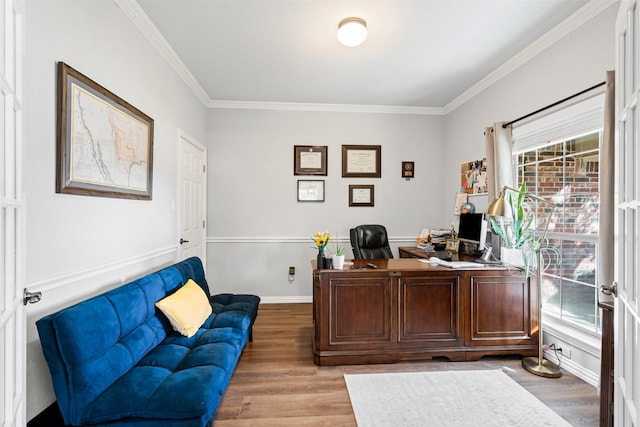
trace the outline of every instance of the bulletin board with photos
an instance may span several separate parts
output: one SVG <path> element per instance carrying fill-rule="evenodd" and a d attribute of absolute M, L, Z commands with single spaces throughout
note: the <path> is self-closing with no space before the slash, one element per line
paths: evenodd
<path fill-rule="evenodd" d="M 487 165 L 486 158 L 482 158 L 484 159 L 467 162 L 461 164 L 461 192 L 469 194 L 486 194 L 488 190 L 487 184 L 488 186 Z"/>

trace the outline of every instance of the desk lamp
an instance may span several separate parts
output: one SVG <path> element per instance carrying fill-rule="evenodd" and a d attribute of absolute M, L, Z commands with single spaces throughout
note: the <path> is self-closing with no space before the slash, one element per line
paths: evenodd
<path fill-rule="evenodd" d="M 539 239 L 533 243 L 537 266 L 537 272 L 538 278 L 537 291 L 539 342 L 538 357 L 527 357 L 522 360 L 522 365 L 524 369 L 533 374 L 544 377 L 556 378 L 561 376 L 561 372 L 558 366 L 552 362 L 544 359 L 543 354 L 542 302 L 542 263 L 541 242 L 545 240 L 551 218 L 554 213 L 557 206 L 556 204 L 543 198 L 531 193 L 521 191 L 512 187 L 504 186 L 501 191 L 498 197 L 492 202 L 487 211 L 487 215 L 491 216 L 512 218 L 513 209 L 510 202 L 505 199 L 506 192 L 510 191 L 523 196 L 552 206 L 548 215 L 544 229 Z"/>

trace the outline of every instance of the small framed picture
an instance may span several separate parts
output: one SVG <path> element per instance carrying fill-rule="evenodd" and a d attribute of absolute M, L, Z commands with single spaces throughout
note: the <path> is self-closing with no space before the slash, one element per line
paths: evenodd
<path fill-rule="evenodd" d="M 297 202 L 324 202 L 324 190 L 325 180 L 298 180 L 297 185 Z"/>
<path fill-rule="evenodd" d="M 446 240 L 446 245 L 445 250 L 449 252 L 456 253 L 458 253 L 459 249 L 459 245 L 460 243 L 459 239 L 456 239 L 450 238 Z"/>
<path fill-rule="evenodd" d="M 294 175 L 316 175 L 327 176 L 327 146 L 308 146 L 296 145 L 294 148 Z"/>
<path fill-rule="evenodd" d="M 403 161 L 402 164 L 402 177 L 405 178 L 414 178 L 415 169 L 414 166 L 414 162 L 410 161 Z"/>
<path fill-rule="evenodd" d="M 363 206 L 374 207 L 374 185 L 349 185 L 349 206 Z"/>

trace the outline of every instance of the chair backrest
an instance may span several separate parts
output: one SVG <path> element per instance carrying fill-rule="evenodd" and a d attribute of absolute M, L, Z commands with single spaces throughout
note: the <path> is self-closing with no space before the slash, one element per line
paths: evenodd
<path fill-rule="evenodd" d="M 383 225 L 360 225 L 350 230 L 350 239 L 355 259 L 388 259 L 393 258 L 393 254 L 389 245 L 387 230 Z"/>

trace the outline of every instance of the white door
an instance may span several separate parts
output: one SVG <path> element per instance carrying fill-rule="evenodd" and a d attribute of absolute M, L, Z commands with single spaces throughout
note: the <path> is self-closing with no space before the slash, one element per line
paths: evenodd
<path fill-rule="evenodd" d="M 179 244 L 179 256 L 181 260 L 193 256 L 201 257 L 202 262 L 206 265 L 206 180 L 207 176 L 206 165 L 207 152 L 205 147 L 181 132 L 179 138 Z"/>
<path fill-rule="evenodd" d="M 0 148 L 0 297 L 0 359 L 0 425 L 10 427 L 26 426 L 25 394 L 26 372 L 25 364 L 26 360 L 25 310 L 23 305 L 24 271 L 23 235 L 24 231 L 24 205 L 22 185 L 22 52 L 24 4 L 15 0 L 4 0 L 0 5 L 0 80 L 1 103 L 0 108 L 0 131 L 2 144 Z"/>
<path fill-rule="evenodd" d="M 615 201 L 616 213 L 615 226 L 616 230 L 614 279 L 617 284 L 617 296 L 615 300 L 614 343 L 615 364 L 614 371 L 614 426 L 640 426 L 640 420 L 640 330 L 639 305 L 640 285 L 640 190 L 640 109 L 638 105 L 640 98 L 640 66 L 639 17 L 638 4 L 634 1 L 622 1 L 616 24 L 616 89 L 616 178 Z"/>

